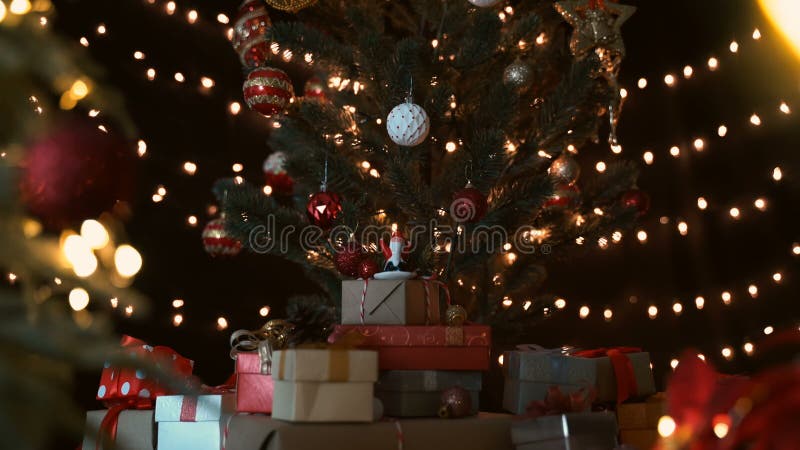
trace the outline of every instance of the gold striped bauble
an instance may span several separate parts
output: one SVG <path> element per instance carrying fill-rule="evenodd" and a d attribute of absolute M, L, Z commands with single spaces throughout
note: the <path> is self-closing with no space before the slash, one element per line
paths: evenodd
<path fill-rule="evenodd" d="M 243 90 L 244 100 L 250 108 L 266 116 L 269 116 L 283 112 L 290 102 L 293 96 L 293 89 L 292 82 L 288 75 L 280 69 L 268 67 L 262 67 L 253 70 L 249 73 L 244 83 Z"/>

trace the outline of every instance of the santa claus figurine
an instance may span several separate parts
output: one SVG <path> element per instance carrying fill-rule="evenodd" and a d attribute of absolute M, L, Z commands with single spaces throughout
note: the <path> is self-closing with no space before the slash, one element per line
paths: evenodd
<path fill-rule="evenodd" d="M 407 265 L 406 260 L 411 244 L 403 237 L 402 233 L 397 230 L 396 225 L 392 226 L 392 233 L 388 246 L 382 238 L 380 241 L 380 246 L 386 260 L 384 271 L 375 274 L 373 278 L 384 280 L 401 280 L 413 278 L 414 273 L 407 270 Z"/>

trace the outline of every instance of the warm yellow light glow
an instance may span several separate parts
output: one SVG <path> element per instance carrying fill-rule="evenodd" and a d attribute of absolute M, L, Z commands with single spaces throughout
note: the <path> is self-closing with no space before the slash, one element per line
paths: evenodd
<path fill-rule="evenodd" d="M 713 427 L 713 431 L 716 436 L 720 439 L 724 438 L 728 433 L 729 429 L 729 425 L 725 422 L 717 422 Z"/>
<path fill-rule="evenodd" d="M 234 101 L 229 104 L 229 112 L 233 115 L 238 115 L 241 110 L 241 104 L 238 102 Z"/>
<path fill-rule="evenodd" d="M 171 15 L 175 12 L 176 8 L 176 3 L 173 1 L 169 1 L 165 6 L 165 10 L 168 15 Z"/>
<path fill-rule="evenodd" d="M 513 303 L 513 302 L 510 297 L 506 296 L 502 301 L 502 303 L 503 307 L 507 308 L 511 306 Z"/>
<path fill-rule="evenodd" d="M 648 309 L 648 315 L 650 319 L 654 319 L 657 317 L 658 313 L 658 309 L 655 305 L 651 305 Z"/>
<path fill-rule="evenodd" d="M 670 362 L 670 367 L 673 369 L 677 368 L 679 361 L 676 359 L 672 359 Z"/>
<path fill-rule="evenodd" d="M 217 16 L 217 21 L 222 24 L 228 24 L 230 20 L 228 16 L 222 13 L 219 13 Z"/>
<path fill-rule="evenodd" d="M 81 236 L 92 249 L 99 249 L 105 247 L 108 243 L 110 238 L 107 230 L 101 223 L 95 220 L 87 220 L 82 223 L 80 231 Z"/>
<path fill-rule="evenodd" d="M 89 295 L 87 291 L 81 288 L 75 288 L 70 291 L 68 298 L 68 301 L 71 308 L 75 311 L 79 311 L 83 310 L 88 306 L 90 299 Z"/>
<path fill-rule="evenodd" d="M 733 351 L 731 347 L 725 347 L 721 349 L 721 353 L 724 358 L 728 360 L 731 360 L 733 356 Z"/>
<path fill-rule="evenodd" d="M 725 137 L 727 134 L 728 129 L 727 128 L 725 125 L 720 125 L 718 128 L 717 132 L 718 136 L 723 137 Z"/>
<path fill-rule="evenodd" d="M 183 299 L 174 299 L 172 302 L 172 307 L 177 309 L 183 307 L 185 303 Z"/>
<path fill-rule="evenodd" d="M 380 174 L 377 169 L 373 168 L 369 171 L 370 176 L 374 177 L 375 178 L 379 178 L 380 176 Z"/>
<path fill-rule="evenodd" d="M 183 170 L 186 174 L 190 175 L 194 175 L 196 173 L 197 169 L 197 165 L 192 162 L 188 161 L 183 163 Z"/>
<path fill-rule="evenodd" d="M 732 41 L 729 46 L 729 50 L 733 53 L 737 53 L 739 49 L 739 46 L 738 42 L 734 41 Z"/>
<path fill-rule="evenodd" d="M 131 317 L 134 311 L 134 309 L 132 305 L 129 305 L 124 308 L 124 312 L 127 317 Z"/>
<path fill-rule="evenodd" d="M 262 190 L 262 191 L 266 196 L 270 196 L 272 194 L 273 190 L 273 188 L 269 185 L 265 185 Z"/>
<path fill-rule="evenodd" d="M 750 118 L 750 123 L 755 126 L 760 126 L 762 122 L 760 117 L 756 114 L 752 114 Z"/>
<path fill-rule="evenodd" d="M 641 89 L 645 89 L 647 86 L 647 79 L 645 78 L 640 78 L 637 83 L 638 88 Z"/>
<path fill-rule="evenodd" d="M 146 72 L 147 79 L 151 81 L 155 79 L 156 75 L 156 72 L 154 68 L 148 68 Z"/>
<path fill-rule="evenodd" d="M 642 230 L 639 230 L 637 233 L 637 239 L 641 242 L 643 243 L 647 241 L 647 236 L 648 238 L 646 231 Z"/>
<path fill-rule="evenodd" d="M 794 243 L 792 247 L 792 253 L 795 255 L 800 255 L 800 244 L 796 243 Z"/>
<path fill-rule="evenodd" d="M 762 198 L 757 198 L 754 202 L 754 206 L 758 209 L 762 211 L 766 210 L 767 203 L 766 205 L 766 200 Z"/>
<path fill-rule="evenodd" d="M 93 274 L 97 268 L 98 263 L 97 259 L 93 253 L 88 241 L 80 235 L 73 234 L 68 236 L 63 240 L 62 250 L 66 258 L 71 264 L 76 275 L 80 277 L 87 277 Z"/>
<path fill-rule="evenodd" d="M 177 327 L 181 325 L 183 321 L 183 315 L 178 313 L 173 316 L 173 325 Z"/>
<path fill-rule="evenodd" d="M 517 256 L 514 252 L 510 252 L 506 254 L 506 263 L 510 265 L 514 263 L 516 261 L 517 257 Z"/>
<path fill-rule="evenodd" d="M 605 321 L 611 321 L 611 320 L 613 317 L 613 312 L 612 310 L 607 308 L 607 309 L 604 310 L 603 315 Z"/>
<path fill-rule="evenodd" d="M 688 223 L 682 221 L 678 223 L 677 228 L 680 234 L 684 236 L 688 234 Z"/>
<path fill-rule="evenodd" d="M 674 86 L 676 80 L 674 75 L 672 74 L 667 74 L 664 78 L 664 82 L 667 86 L 671 87 Z"/>
<path fill-rule="evenodd" d="M 760 5 L 765 14 L 787 40 L 798 57 L 800 57 L 800 3 L 795 0 L 759 0 Z M 753 36 L 756 40 L 756 31 Z"/>
<path fill-rule="evenodd" d="M 628 94 L 628 93 L 627 89 L 623 88 L 621 88 L 620 91 L 620 97 L 623 99 L 627 98 Z"/>
<path fill-rule="evenodd" d="M 541 32 L 537 37 L 535 41 L 537 45 L 543 45 L 546 41 L 546 36 L 544 32 Z"/>
<path fill-rule="evenodd" d="M 697 201 L 697 205 L 700 210 L 704 210 L 708 207 L 708 203 L 706 199 L 703 197 L 698 197 Z"/>
<path fill-rule="evenodd" d="M 584 305 L 579 309 L 579 317 L 582 319 L 584 319 L 588 317 L 590 313 L 590 309 L 588 306 Z"/>
<path fill-rule="evenodd" d="M 31 4 L 29 0 L 12 0 L 9 6 L 9 10 L 12 14 L 21 15 L 27 14 L 31 9 Z"/>
<path fill-rule="evenodd" d="M 208 77 L 204 76 L 202 77 L 201 78 L 201 84 L 203 88 L 208 89 L 212 88 L 215 84 L 214 80 Z"/>
<path fill-rule="evenodd" d="M 110 299 L 109 298 L 109 302 L 111 306 L 111 307 L 116 309 L 118 306 L 119 301 L 118 298 L 114 297 Z"/>
<path fill-rule="evenodd" d="M 696 307 L 698 310 L 702 310 L 704 307 L 705 301 L 704 297 L 700 296 L 697 296 L 695 299 L 695 303 Z"/>
<path fill-rule="evenodd" d="M 706 359 L 704 355 L 699 353 L 697 356 L 699 360 L 705 361 Z"/>
<path fill-rule="evenodd" d="M 682 313 L 683 309 L 683 307 L 681 303 L 677 302 L 675 303 L 674 303 L 672 308 L 674 313 L 677 315 L 679 315 Z"/>
<path fill-rule="evenodd" d="M 762 36 L 760 31 L 757 27 L 753 32 L 752 35 L 752 39 L 757 40 L 759 40 Z"/>
<path fill-rule="evenodd" d="M 106 34 L 107 30 L 106 26 L 102 23 L 97 26 L 96 31 L 98 35 L 102 35 Z"/>
<path fill-rule="evenodd" d="M 645 151 L 647 152 L 644 152 L 643 157 L 644 162 L 648 165 L 652 165 L 654 161 L 654 156 L 653 152 L 649 151 Z"/>
<path fill-rule="evenodd" d="M 772 275 L 773 282 L 780 283 L 782 280 L 782 274 L 779 272 L 777 272 Z"/>
<path fill-rule="evenodd" d="M 502 366 L 503 366 L 504 362 L 504 355 L 500 354 L 497 360 L 499 365 Z"/>
<path fill-rule="evenodd" d="M 737 207 L 733 207 L 729 210 L 729 214 L 732 218 L 737 219 L 739 218 L 741 213 L 739 209 Z"/>
<path fill-rule="evenodd" d="M 732 300 L 732 296 L 730 292 L 726 291 L 724 291 L 723 293 L 722 291 L 721 298 L 722 300 L 725 305 L 729 305 L 730 304 Z"/>
<path fill-rule="evenodd" d="M 131 277 L 137 274 L 140 270 L 142 266 L 142 258 L 138 251 L 132 246 L 126 244 L 118 247 L 115 252 L 114 259 L 116 269 L 119 274 L 124 277 Z"/>
<path fill-rule="evenodd" d="M 674 157 L 678 157 L 680 154 L 680 148 L 677 146 L 672 146 L 669 151 L 672 156 Z"/>
<path fill-rule="evenodd" d="M 523 308 L 526 312 L 532 305 L 532 301 L 528 300 L 526 300 L 523 304 Z M 549 311 L 549 308 L 545 308 L 545 310 Z"/>
<path fill-rule="evenodd" d="M 555 308 L 561 309 L 565 308 L 566 304 L 566 300 L 562 298 L 559 298 L 555 300 L 554 305 L 557 307 Z"/>
<path fill-rule="evenodd" d="M 710 70 L 714 71 L 715 70 L 719 67 L 719 62 L 716 57 L 712 57 L 708 59 L 708 63 L 707 63 Z"/>
<path fill-rule="evenodd" d="M 772 176 L 773 180 L 777 181 L 781 180 L 783 176 L 781 168 L 777 166 L 773 169 L 772 174 Z"/>
<path fill-rule="evenodd" d="M 756 285 L 752 284 L 748 286 L 748 292 L 752 298 L 756 298 L 758 295 L 758 288 Z"/>
<path fill-rule="evenodd" d="M 664 438 L 671 436 L 675 431 L 677 427 L 676 422 L 670 416 L 666 415 L 659 418 L 657 428 L 659 435 Z M 676 362 L 677 367 L 677 360 L 672 360 Z"/>
<path fill-rule="evenodd" d="M 693 145 L 695 149 L 699 152 L 704 150 L 705 146 L 705 143 L 703 139 L 699 138 L 698 138 L 694 140 Z"/>
<path fill-rule="evenodd" d="M 187 224 L 191 226 L 196 226 L 198 222 L 198 218 L 194 215 L 191 215 L 187 217 Z"/>
<path fill-rule="evenodd" d="M 145 141 L 140 139 L 137 143 L 137 153 L 139 157 L 143 157 L 146 154 L 147 150 L 147 145 Z"/>
<path fill-rule="evenodd" d="M 262 317 L 267 317 L 269 314 L 271 310 L 272 309 L 268 306 L 264 306 L 259 309 L 259 315 Z"/>
<path fill-rule="evenodd" d="M 85 47 L 87 47 L 89 46 L 89 42 L 87 38 L 85 37 L 81 37 L 79 40 L 80 44 Z M 1 1 L 0 3 L 2 3 Z"/>
<path fill-rule="evenodd" d="M 228 327 L 228 323 L 227 319 L 223 317 L 219 317 L 217 320 L 217 329 L 221 331 L 226 329 Z"/>
<path fill-rule="evenodd" d="M 766 335 L 769 335 L 773 333 L 774 332 L 774 328 L 771 326 L 767 326 L 763 329 L 763 333 Z"/>
<path fill-rule="evenodd" d="M 779 106 L 779 111 L 785 114 L 789 114 L 791 113 L 791 109 L 790 108 L 786 102 L 782 102 Z"/>
<path fill-rule="evenodd" d="M 453 152 L 455 151 L 457 147 L 455 142 L 451 141 L 449 141 L 445 144 L 445 148 L 447 152 Z"/>
<path fill-rule="evenodd" d="M 686 65 L 683 69 L 683 75 L 686 79 L 690 79 L 693 75 L 693 67 L 689 65 Z"/>
<path fill-rule="evenodd" d="M 4 20 L 7 14 L 7 9 L 4 2 L 0 1 L 0 24 Z"/>
<path fill-rule="evenodd" d="M 182 83 L 185 81 L 185 77 L 181 72 L 177 72 L 174 74 L 174 78 L 176 82 Z"/>
<path fill-rule="evenodd" d="M 234 163 L 232 166 L 232 171 L 236 173 L 242 172 L 243 170 L 243 165 L 240 163 Z"/>
<path fill-rule="evenodd" d="M 597 162 L 595 167 L 598 172 L 601 173 L 605 172 L 605 171 L 607 167 L 605 162 L 601 161 Z"/>
<path fill-rule="evenodd" d="M 187 20 L 190 24 L 194 24 L 197 21 L 198 17 L 198 12 L 195 10 L 191 10 L 187 12 Z"/>
<path fill-rule="evenodd" d="M 744 350 L 746 354 L 751 355 L 754 351 L 754 346 L 752 343 L 748 342 L 746 342 L 743 346 L 743 350 Z"/>

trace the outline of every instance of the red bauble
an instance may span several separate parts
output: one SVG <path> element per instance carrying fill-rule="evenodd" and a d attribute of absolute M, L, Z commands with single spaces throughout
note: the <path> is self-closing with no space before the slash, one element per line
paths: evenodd
<path fill-rule="evenodd" d="M 472 415 L 472 402 L 470 392 L 459 386 L 455 386 L 442 391 L 440 402 L 439 416 L 443 418 L 459 418 Z"/>
<path fill-rule="evenodd" d="M 307 204 L 307 214 L 311 223 L 324 229 L 330 228 L 335 220 L 341 212 L 342 208 L 340 196 L 336 193 L 323 190 L 311 196 Z"/>
<path fill-rule="evenodd" d="M 549 198 L 543 203 L 543 207 L 547 209 L 556 208 L 570 208 L 577 207 L 580 203 L 580 190 L 577 185 L 572 185 L 565 183 L 561 183 L 556 186 L 554 191 L 550 198 Z"/>
<path fill-rule="evenodd" d="M 266 184 L 270 186 L 274 195 L 283 196 L 291 196 L 293 192 L 294 181 L 288 174 L 284 168 L 286 156 L 283 152 L 278 151 L 271 154 L 265 161 L 263 165 L 263 172 L 264 170 Z"/>
<path fill-rule="evenodd" d="M 304 86 L 304 92 L 303 94 L 305 98 L 315 99 L 323 102 L 326 98 L 325 90 L 325 86 L 321 79 L 316 76 L 314 76 L 307 80 Z"/>
<path fill-rule="evenodd" d="M 482 192 L 472 186 L 470 182 L 464 188 L 456 192 L 453 196 L 453 201 L 450 206 L 450 213 L 452 218 L 457 222 L 466 222 L 473 223 L 482 219 L 485 215 L 488 209 L 487 199 Z"/>
<path fill-rule="evenodd" d="M 53 131 L 38 139 L 29 147 L 21 165 L 20 182 L 20 194 L 26 209 L 50 228 L 59 229 L 89 218 L 94 218 L 111 209 L 117 202 L 129 200 L 133 191 L 135 162 L 134 151 L 120 138 L 115 135 L 102 132 L 97 127 L 85 122 L 69 122 L 56 127 Z"/>
<path fill-rule="evenodd" d="M 650 204 L 650 199 L 647 193 L 638 189 L 631 189 L 623 194 L 620 201 L 623 207 L 635 209 L 637 211 L 637 215 L 643 215 L 649 210 Z"/>
<path fill-rule="evenodd" d="M 224 256 L 234 256 L 240 252 L 242 248 L 241 242 L 232 236 L 226 231 L 223 218 L 218 218 L 209 222 L 205 227 L 202 234 L 202 239 L 206 252 L 213 257 Z"/>
<path fill-rule="evenodd" d="M 358 277 L 366 280 L 372 278 L 380 269 L 378 264 L 373 257 L 368 256 L 360 262 L 358 269 Z"/>
<path fill-rule="evenodd" d="M 267 32 L 271 26 L 271 21 L 268 14 L 266 6 L 261 0 L 245 0 L 241 5 L 238 15 L 234 22 L 232 43 L 244 67 L 252 69 L 264 65 L 268 59 L 270 52 L 269 43 L 267 39 Z"/>
<path fill-rule="evenodd" d="M 364 251 L 362 246 L 355 242 L 348 242 L 344 247 L 338 250 L 334 256 L 334 263 L 338 271 L 343 275 L 355 278 L 359 275 L 359 270 L 360 264 L 364 258 Z"/>
<path fill-rule="evenodd" d="M 254 69 L 248 74 L 243 87 L 243 92 L 244 100 L 250 108 L 266 116 L 269 116 L 283 112 L 293 96 L 293 89 L 292 82 L 288 75 L 283 71 L 279 69 L 268 67 Z"/>

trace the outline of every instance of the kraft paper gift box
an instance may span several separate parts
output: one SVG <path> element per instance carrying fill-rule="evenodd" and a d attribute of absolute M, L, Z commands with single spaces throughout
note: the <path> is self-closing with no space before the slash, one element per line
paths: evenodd
<path fill-rule="evenodd" d="M 644 402 L 628 403 L 623 403 L 618 405 L 617 410 L 617 418 L 620 430 L 643 429 L 657 430 L 658 420 L 667 413 L 667 405 L 665 393 L 659 393 L 649 397 Z"/>
<path fill-rule="evenodd" d="M 587 413 L 574 413 L 546 416 L 513 422 L 511 430 L 512 442 L 517 450 L 610 450 L 617 447 L 617 430 L 616 421 L 613 413 L 605 412 L 589 412 Z"/>
<path fill-rule="evenodd" d="M 156 399 L 155 418 L 158 433 L 157 444 L 157 450 L 220 450 L 222 446 L 223 431 L 229 416 L 234 413 L 234 395 L 225 395 L 203 395 L 197 396 L 181 395 L 161 396 Z"/>
<path fill-rule="evenodd" d="M 422 326 L 336 325 L 328 340 L 333 343 L 351 334 L 357 334 L 361 341 L 359 348 L 378 350 L 379 366 L 380 370 L 448 370 L 485 371 L 489 369 L 490 361 L 491 330 L 489 326 L 477 325 L 466 325 L 462 327 L 440 326 Z"/>
<path fill-rule="evenodd" d="M 418 280 L 369 280 L 342 280 L 342 324 L 414 325 L 432 325 L 440 323 L 439 293 L 439 286 L 432 281 Z M 362 318 L 362 296 L 364 301 L 363 306 L 363 321 Z"/>
<path fill-rule="evenodd" d="M 261 413 L 272 413 L 274 385 L 272 375 L 262 373 L 263 365 L 260 357 L 258 353 L 238 353 L 236 356 L 236 412 Z"/>
<path fill-rule="evenodd" d="M 567 395 L 582 389 L 586 389 L 588 385 L 581 385 L 559 384 L 524 381 L 507 378 L 504 383 L 503 402 L 503 408 L 508 411 L 520 415 L 525 414 L 528 405 L 533 401 L 544 401 L 547 397 L 549 388 L 556 385 L 562 393 Z"/>
<path fill-rule="evenodd" d="M 151 450 L 155 448 L 154 433 L 153 410 L 127 410 L 120 413 L 117 424 L 117 432 L 114 446 L 115 450 Z M 85 450 L 94 450 L 97 446 L 97 442 L 104 437 L 100 435 L 101 424 L 107 413 L 107 410 L 87 411 L 86 423 L 83 443 L 81 448 Z"/>
<path fill-rule="evenodd" d="M 296 424 L 258 415 L 236 415 L 231 421 L 225 450 L 396 450 L 400 448 L 407 450 L 453 449 L 464 450 L 512 450 L 510 427 L 513 418 L 508 415 L 482 413 L 478 416 L 451 420 L 435 418 L 417 419 L 404 419 L 363 424 L 341 423 L 334 424 L 318 423 Z"/>
<path fill-rule="evenodd" d="M 443 390 L 456 386 L 466 389 L 471 394 L 472 414 L 476 414 L 479 409 L 479 394 L 482 383 L 482 373 L 473 371 L 386 371 L 381 373 L 375 388 L 375 396 L 383 402 L 384 416 L 397 417 L 434 417 L 438 415 L 441 394 Z"/>
<path fill-rule="evenodd" d="M 272 416 L 277 419 L 301 422 L 368 422 L 373 420 L 373 387 L 378 375 L 378 356 L 374 351 L 336 348 L 326 349 L 296 349 L 276 351 L 273 356 L 274 395 Z"/>

